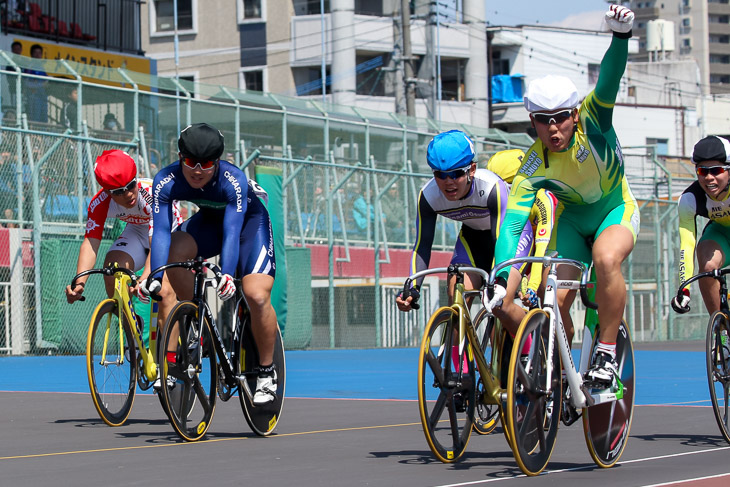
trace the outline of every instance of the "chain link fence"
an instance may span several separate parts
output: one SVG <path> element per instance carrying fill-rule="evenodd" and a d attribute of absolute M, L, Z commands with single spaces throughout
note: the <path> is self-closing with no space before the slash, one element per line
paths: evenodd
<path fill-rule="evenodd" d="M 393 301 L 408 272 L 415 232 L 416 202 L 420 188 L 430 177 L 424 154 L 429 140 L 439 131 L 460 127 L 475 139 L 482 168 L 488 156 L 501 149 L 530 146 L 529 136 L 467 126 L 442 126 L 430 121 L 322 104 L 317 101 L 266 94 L 238 92 L 219 86 L 187 83 L 101 67 L 94 74 L 71 62 L 32 60 L 0 51 L 7 65 L 0 70 L 0 98 L 3 114 L 0 130 L 0 321 L 0 353 L 83 353 L 88 323 L 94 305 L 105 296 L 101 281 L 88 287 L 86 302 L 66 305 L 63 290 L 75 273 L 78 252 L 85 228 L 87 204 L 98 188 L 92 174 L 94 158 L 107 149 L 125 149 L 137 159 L 140 176 L 149 177 L 177 157 L 176 141 L 180 128 L 202 120 L 218 126 L 226 136 L 225 158 L 243 168 L 253 180 L 263 168 L 280 174 L 285 256 L 276 256 L 287 267 L 287 317 L 283 335 L 288 348 L 387 347 L 417 346 L 430 311 L 446 302 L 445 282 L 436 278 L 426 280 L 422 310 L 405 315 L 397 311 Z M 670 311 L 668 302 L 676 288 L 677 225 L 676 198 L 692 179 L 686 161 L 658 160 L 651 147 L 625 148 L 627 174 L 641 207 L 642 226 L 636 247 L 624 270 L 629 291 L 626 316 L 637 340 L 701 338 L 706 320 L 704 310 L 680 318 Z M 431 267 L 447 265 L 460 227 L 455 222 L 439 219 Z M 121 228 L 107 225 L 101 255 Z M 576 305 L 576 323 L 583 311 Z"/>

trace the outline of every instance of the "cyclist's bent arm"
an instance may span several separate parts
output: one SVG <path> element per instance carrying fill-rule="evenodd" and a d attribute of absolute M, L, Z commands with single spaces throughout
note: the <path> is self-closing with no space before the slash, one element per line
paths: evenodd
<path fill-rule="evenodd" d="M 246 206 L 243 206 L 243 212 L 239 211 L 235 200 L 229 202 L 226 207 L 223 219 L 223 239 L 220 258 L 221 273 L 233 276 L 235 273 L 239 258 L 241 232 L 243 225 Z"/>
<path fill-rule="evenodd" d="M 528 220 L 531 207 L 534 203 L 538 189 L 533 187 L 530 181 L 519 172 L 515 178 L 509 198 L 505 217 L 495 249 L 495 266 L 514 257 L 517 249 L 520 237 Z M 506 282 L 510 273 L 510 268 L 502 268 L 497 275 Z"/>
<path fill-rule="evenodd" d="M 91 269 L 95 266 L 101 240 L 93 238 L 86 237 L 82 242 L 79 253 L 77 264 L 77 274 Z M 85 283 L 89 276 L 85 276 L 80 278 L 76 281 L 80 283 Z"/>
<path fill-rule="evenodd" d="M 416 240 L 414 244 L 411 260 L 410 271 L 411 275 L 417 272 L 428 268 L 430 261 L 431 252 L 435 234 L 437 215 L 421 191 L 419 195 L 417 210 L 418 210 L 416 222 Z M 415 284 L 419 288 L 424 278 L 420 278 Z"/>
<path fill-rule="evenodd" d="M 696 211 L 697 203 L 694 194 L 685 191 L 678 200 L 679 218 L 680 252 L 678 264 L 679 268 L 679 282 L 683 282 L 694 274 L 694 255 L 696 243 Z"/>

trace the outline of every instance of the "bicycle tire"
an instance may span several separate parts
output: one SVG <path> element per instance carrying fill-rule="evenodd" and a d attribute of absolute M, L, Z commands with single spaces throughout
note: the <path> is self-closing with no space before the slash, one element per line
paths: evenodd
<path fill-rule="evenodd" d="M 583 421 L 585 440 L 592 458 L 599 467 L 608 468 L 616 464 L 621 456 L 629 437 L 633 414 L 635 386 L 635 366 L 632 339 L 625 323 L 622 319 L 616 343 L 616 359 L 620 381 L 623 385 L 623 397 L 615 401 L 607 402 L 583 409 Z M 590 350 L 594 350 L 599 334 L 597 330 Z"/>
<path fill-rule="evenodd" d="M 98 304 L 93 313 L 87 334 L 86 353 L 87 376 L 94 405 L 101 419 L 107 424 L 114 427 L 123 425 L 130 415 L 136 393 L 137 371 L 136 349 L 133 336 L 124 316 L 120 323 L 117 302 L 113 299 L 105 299 Z M 122 330 L 124 353 L 120 357 L 119 350 L 120 326 Z M 104 364 L 102 362 L 102 354 L 106 351 Z"/>
<path fill-rule="evenodd" d="M 548 464 L 556 442 L 560 411 L 561 397 L 561 367 L 559 355 L 555 349 L 552 358 L 552 372 L 550 380 L 550 395 L 545 393 L 545 388 L 548 360 L 546 347 L 550 332 L 549 317 L 542 309 L 534 309 L 525 316 L 515 336 L 511 354 L 507 386 L 507 399 L 505 419 L 505 426 L 514 456 L 522 472 L 529 476 L 538 475 Z M 523 362 L 522 351 L 528 339 L 532 340 L 527 361 Z M 552 401 L 552 415 L 547 414 L 548 401 Z"/>
<path fill-rule="evenodd" d="M 456 362 L 452 357 L 452 346 L 457 345 L 454 342 L 456 314 L 452 308 L 442 306 L 433 313 L 425 329 L 419 353 L 418 382 L 418 396 L 419 410 L 424 433 L 430 448 L 436 458 L 445 463 L 455 463 L 463 454 L 468 444 L 475 414 L 476 388 L 475 368 L 472 361 L 466 360 L 468 371 L 464 371 L 461 365 L 469 353 L 469 344 L 463 347 L 463 352 Z M 435 388 L 436 392 L 435 402 L 432 392 Z"/>
<path fill-rule="evenodd" d="M 726 356 L 722 342 L 723 338 L 727 341 L 727 334 L 730 327 L 730 319 L 723 311 L 715 311 L 709 320 L 706 339 L 706 362 L 708 383 L 713 410 L 717 424 L 725 440 L 730 443 L 730 407 L 728 394 L 730 389 L 730 357 Z"/>
<path fill-rule="evenodd" d="M 238 361 L 234 365 L 236 376 L 246 378 L 240 381 L 239 399 L 245 419 L 252 431 L 258 436 L 268 436 L 273 433 L 280 419 L 284 403 L 286 380 L 286 367 L 283 341 L 278 323 L 276 333 L 273 362 L 276 370 L 277 389 L 275 399 L 267 404 L 257 406 L 253 404 L 252 399 L 256 389 L 257 376 L 254 370 L 259 364 L 259 356 L 251 328 L 251 322 L 247 313 L 243 320 L 242 331 L 240 337 Z"/>
<path fill-rule="evenodd" d="M 175 362 L 170 362 L 166 352 L 162 358 L 161 377 L 162 383 L 161 394 L 165 410 L 175 431 L 183 440 L 192 442 L 201 439 L 209 429 L 215 410 L 217 391 L 217 376 L 218 370 L 215 351 L 212 340 L 210 324 L 205 317 L 200 323 L 200 330 L 197 330 L 199 309 L 197 305 L 189 300 L 178 303 L 171 312 L 166 324 L 162 343 L 167 344 L 164 348 L 168 353 L 175 347 Z M 198 358 L 202 355 L 199 366 Z"/>
<path fill-rule="evenodd" d="M 473 428 L 475 432 L 481 435 L 488 435 L 495 429 L 499 421 L 500 409 L 498 405 L 494 404 L 486 404 L 481 401 L 485 387 L 479 375 L 479 370 L 475 367 L 475 373 L 477 376 L 477 400 L 475 406 L 475 412 Z M 480 340 L 481 351 L 487 361 L 490 366 L 493 354 L 492 350 L 494 327 L 494 316 L 488 314 L 486 308 L 481 308 L 473 321 L 474 326 L 477 336 Z"/>

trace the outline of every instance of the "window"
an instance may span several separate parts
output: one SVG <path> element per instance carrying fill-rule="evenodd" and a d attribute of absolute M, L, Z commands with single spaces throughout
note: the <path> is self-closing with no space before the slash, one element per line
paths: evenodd
<path fill-rule="evenodd" d="M 247 21 L 261 21 L 266 19 L 266 0 L 237 0 L 237 10 L 238 22 L 241 23 Z"/>
<path fill-rule="evenodd" d="M 710 34 L 709 39 L 710 43 L 715 43 L 726 44 L 730 43 L 730 35 L 726 35 Z"/>
<path fill-rule="evenodd" d="M 160 74 L 160 82 L 159 93 L 175 95 L 177 91 L 181 98 L 186 96 L 184 92 L 179 90 L 174 82 L 175 75 L 167 73 L 168 74 Z M 191 97 L 196 98 L 195 91 L 195 84 L 197 76 L 194 74 L 181 74 L 177 75 L 182 87 L 190 93 Z M 165 79 L 167 77 L 169 81 Z"/>
<path fill-rule="evenodd" d="M 150 4 L 150 29 L 152 35 L 170 35 L 174 33 L 175 21 L 173 0 L 153 0 Z M 189 33 L 196 31 L 197 27 L 196 22 L 195 13 L 197 5 L 197 0 L 177 0 L 177 22 L 178 32 Z"/>
<path fill-rule="evenodd" d="M 668 139 L 662 138 L 655 138 L 647 137 L 646 140 L 647 145 L 656 145 L 656 155 L 668 155 Z"/>
<path fill-rule="evenodd" d="M 588 63 L 588 81 L 589 85 L 594 85 L 597 83 L 600 72 L 600 64 L 594 63 Z"/>
<path fill-rule="evenodd" d="M 265 91 L 264 76 L 264 70 L 260 68 L 258 69 L 252 69 L 242 70 L 240 73 L 239 86 L 247 91 L 257 91 L 261 92 Z"/>
<path fill-rule="evenodd" d="M 710 54 L 709 59 L 710 63 L 729 64 L 730 64 L 730 55 L 714 54 Z"/>
<path fill-rule="evenodd" d="M 708 22 L 711 23 L 717 23 L 726 24 L 730 22 L 730 16 L 726 15 L 709 15 L 708 18 Z"/>
<path fill-rule="evenodd" d="M 711 83 L 715 83 L 730 84 L 730 75 L 721 75 L 711 74 L 710 77 L 710 81 Z"/>

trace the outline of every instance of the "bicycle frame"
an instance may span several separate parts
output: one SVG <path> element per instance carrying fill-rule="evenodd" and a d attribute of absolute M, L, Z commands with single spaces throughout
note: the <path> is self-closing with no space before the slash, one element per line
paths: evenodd
<path fill-rule="evenodd" d="M 547 357 L 552 357 L 555 352 L 555 341 L 557 336 L 557 344 L 566 378 L 571 392 L 571 403 L 576 409 L 580 409 L 603 403 L 620 400 L 624 393 L 624 387 L 620 380 L 616 377 L 616 391 L 605 390 L 593 393 L 589 392 L 583 380 L 583 374 L 587 371 L 591 354 L 592 339 L 595 332 L 595 326 L 587 328 L 588 333 L 584 334 L 580 357 L 579 368 L 575 365 L 559 308 L 557 304 L 557 289 L 580 290 L 581 298 L 587 309 L 597 310 L 597 305 L 589 300 L 587 291 L 590 271 L 582 262 L 570 259 L 551 257 L 526 257 L 507 260 L 493 269 L 487 287 L 493 287 L 497 272 L 501 269 L 517 263 L 541 263 L 549 268 L 542 305 L 541 309 L 549 316 L 549 337 L 547 347 Z M 581 270 L 581 281 L 561 279 L 557 278 L 557 265 L 570 265 Z M 546 378 L 552 377 L 552 361 L 548 360 Z M 547 394 L 551 393 L 551 385 L 548 380 L 544 387 Z"/>
<path fill-rule="evenodd" d="M 205 298 L 205 291 L 207 287 L 213 287 L 217 279 L 222 275 L 219 267 L 215 264 L 203 261 L 201 257 L 191 261 L 167 264 L 152 271 L 150 275 L 175 267 L 184 268 L 194 271 L 194 292 L 191 300 L 197 307 L 199 314 L 202 310 L 202 315 L 198 314 L 195 331 L 200 338 L 203 321 L 206 317 L 211 326 L 214 347 L 218 358 L 218 363 L 222 370 L 225 383 L 230 389 L 232 395 L 236 389 L 241 390 L 251 398 L 252 394 L 243 378 L 235 375 L 233 364 L 240 359 L 239 355 L 240 351 L 233 349 L 229 355 L 211 310 Z M 236 319 L 233 328 L 232 344 L 239 343 L 239 339 L 243 326 L 242 321 Z M 241 302 L 246 303 L 238 285 L 238 298 L 236 302 L 236 311 Z M 206 277 L 205 269 L 210 269 L 215 275 L 214 279 Z M 198 356 L 198 369 L 202 367 L 203 356 Z M 221 399 L 228 400 L 229 396 Z"/>
<path fill-rule="evenodd" d="M 458 333 L 459 355 L 463 352 L 467 335 L 470 342 L 476 344 L 480 343 L 476 333 L 466 301 L 466 297 L 473 294 L 480 294 L 481 290 L 466 290 L 463 281 L 463 273 L 478 273 L 482 278 L 482 282 L 486 283 L 489 276 L 483 269 L 472 267 L 450 265 L 449 267 L 427 269 L 411 275 L 404 284 L 404 289 L 410 288 L 412 281 L 429 274 L 444 273 L 457 276 L 457 281 L 455 286 L 453 303 L 449 306 L 457 316 L 458 322 Z M 471 347 L 468 351 L 470 358 L 474 358 L 480 375 L 484 383 L 485 397 L 481 398 L 485 404 L 500 405 L 504 399 L 505 390 L 500 386 L 498 364 L 493 361 L 489 367 L 483 354 L 475 353 Z M 495 324 L 493 350 L 502 350 L 502 343 L 501 324 L 498 320 Z"/>
<path fill-rule="evenodd" d="M 158 367 L 156 359 L 157 321 L 158 303 L 153 301 L 150 323 L 150 348 L 145 347 L 142 337 L 142 329 L 143 325 L 134 310 L 128 286 L 136 284 L 136 276 L 132 270 L 118 267 L 116 262 L 113 267 L 107 267 L 99 269 L 92 269 L 78 274 L 72 281 L 72 289 L 79 277 L 94 274 L 113 275 L 115 279 L 114 286 L 114 293 L 112 298 L 118 305 L 118 317 L 121 323 L 126 319 L 130 326 L 138 350 L 141 355 L 144 366 L 142 371 L 149 382 L 154 382 L 158 375 Z M 124 359 L 124 336 L 123 327 L 119 326 L 119 349 L 118 354 L 120 361 L 116 364 L 121 365 Z M 107 320 L 107 327 L 101 361 L 102 365 L 109 364 L 106 360 L 109 328 L 111 316 Z"/>

